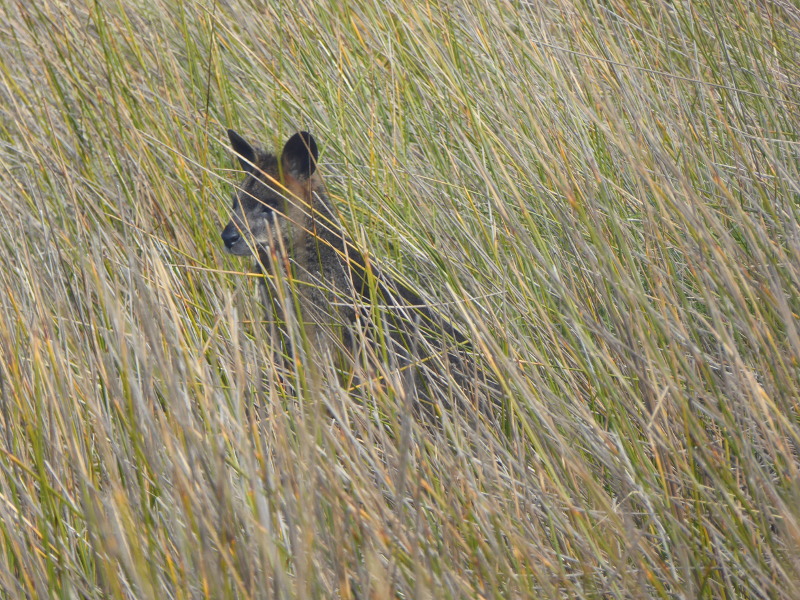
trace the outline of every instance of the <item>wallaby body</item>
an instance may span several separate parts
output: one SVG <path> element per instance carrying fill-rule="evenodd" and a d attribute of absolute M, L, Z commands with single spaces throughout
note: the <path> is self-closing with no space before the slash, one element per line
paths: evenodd
<path fill-rule="evenodd" d="M 467 344 L 465 338 L 424 303 L 418 294 L 368 264 L 340 227 L 316 169 L 318 154 L 316 141 L 306 132 L 297 133 L 287 141 L 279 158 L 254 147 L 233 131 L 229 131 L 229 138 L 246 176 L 234 197 L 232 216 L 221 235 L 228 252 L 238 255 L 255 255 L 259 267 L 267 276 L 264 281 L 265 304 L 285 322 L 287 310 L 299 305 L 296 317 L 313 345 L 324 352 L 344 352 L 352 361 L 361 341 L 389 340 L 389 359 L 399 368 L 412 371 L 418 398 L 428 405 L 432 400 L 421 373 L 432 373 L 430 361 L 456 375 L 455 381 L 476 383 L 481 377 L 473 362 L 464 359 Z M 274 287 L 276 281 L 293 281 L 295 290 L 291 297 Z M 372 313 L 377 307 L 382 312 L 377 320 Z"/>

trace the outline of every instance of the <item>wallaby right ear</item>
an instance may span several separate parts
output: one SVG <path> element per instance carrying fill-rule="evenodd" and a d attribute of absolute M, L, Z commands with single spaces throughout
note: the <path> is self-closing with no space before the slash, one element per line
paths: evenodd
<path fill-rule="evenodd" d="M 318 150 L 316 142 L 312 135 L 305 131 L 301 131 L 292 135 L 286 143 L 282 152 L 282 158 L 283 164 L 291 176 L 301 181 L 307 180 L 316 170 L 318 155 Z"/>
<path fill-rule="evenodd" d="M 256 155 L 254 148 L 237 133 L 233 130 L 229 128 L 228 134 L 233 150 L 237 155 L 242 169 L 247 172 L 252 172 L 254 168 L 253 165 L 255 163 Z"/>

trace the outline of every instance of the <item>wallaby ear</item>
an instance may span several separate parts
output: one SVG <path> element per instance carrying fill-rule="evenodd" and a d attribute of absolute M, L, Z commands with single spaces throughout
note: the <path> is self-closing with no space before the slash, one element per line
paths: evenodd
<path fill-rule="evenodd" d="M 256 155 L 255 149 L 237 133 L 233 130 L 229 129 L 228 134 L 231 145 L 234 151 L 238 156 L 239 161 L 243 170 L 247 172 L 252 172 L 254 168 L 253 165 L 255 163 Z"/>
<path fill-rule="evenodd" d="M 297 179 L 302 180 L 308 179 L 315 171 L 318 157 L 318 152 L 317 145 L 313 137 L 310 133 L 304 131 L 295 134 L 287 141 L 283 149 L 282 156 L 283 165 L 288 174 Z"/>

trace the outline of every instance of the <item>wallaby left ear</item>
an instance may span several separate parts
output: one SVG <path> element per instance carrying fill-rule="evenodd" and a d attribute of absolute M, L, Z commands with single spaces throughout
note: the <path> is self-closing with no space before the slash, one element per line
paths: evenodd
<path fill-rule="evenodd" d="M 307 132 L 303 131 L 293 135 L 286 143 L 283 149 L 282 158 L 284 169 L 293 177 L 300 180 L 308 179 L 315 171 L 318 157 L 318 152 L 317 145 L 312 135 Z"/>
<path fill-rule="evenodd" d="M 228 134 L 231 145 L 238 158 L 243 171 L 250 173 L 252 173 L 254 168 L 254 164 L 256 160 L 256 151 L 248 142 L 232 129 L 228 129 Z"/>

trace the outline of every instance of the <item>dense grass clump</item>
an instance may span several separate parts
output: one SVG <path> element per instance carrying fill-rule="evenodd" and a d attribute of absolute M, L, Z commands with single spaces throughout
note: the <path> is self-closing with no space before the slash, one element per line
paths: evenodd
<path fill-rule="evenodd" d="M 0 588 L 4 598 L 795 598 L 800 581 L 800 11 L 790 2 L 635 0 L 288 2 L 143 0 L 80 2 L 0 0 Z M 222 254 L 218 232 L 228 217 L 235 162 L 224 142 L 228 126 L 276 148 L 296 129 L 310 129 L 322 144 L 322 171 L 345 228 L 368 257 L 408 282 L 460 326 L 503 388 L 512 415 L 503 428 L 448 414 L 441 429 L 414 420 L 407 396 L 391 385 L 369 386 L 356 403 L 325 366 L 297 359 L 287 373 L 277 365 L 249 264 Z"/>

